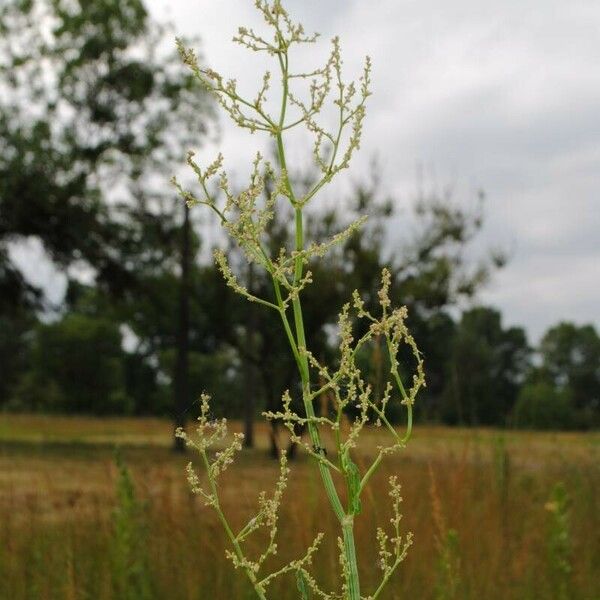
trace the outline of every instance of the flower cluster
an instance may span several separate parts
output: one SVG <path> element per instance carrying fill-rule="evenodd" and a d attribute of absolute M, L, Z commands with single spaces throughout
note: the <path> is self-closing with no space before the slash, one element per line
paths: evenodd
<path fill-rule="evenodd" d="M 185 440 L 186 444 L 198 452 L 203 463 L 208 483 L 208 489 L 203 488 L 201 480 L 190 461 L 186 467 L 188 481 L 191 491 L 202 499 L 205 505 L 214 509 L 219 516 L 229 537 L 233 550 L 227 550 L 226 554 L 236 568 L 243 569 L 252 583 L 259 597 L 263 598 L 267 587 L 274 579 L 291 571 L 297 572 L 306 571 L 323 538 L 320 532 L 301 558 L 294 560 L 275 571 L 259 577 L 267 557 L 277 555 L 277 538 L 279 511 L 284 492 L 287 486 L 289 470 L 285 453 L 280 456 L 280 473 L 273 493 L 270 497 L 264 492 L 260 492 L 258 500 L 258 510 L 236 534 L 223 511 L 220 502 L 217 481 L 219 477 L 233 461 L 235 454 L 242 449 L 243 434 L 234 433 L 231 440 L 227 443 L 229 437 L 226 419 L 210 420 L 210 398 L 206 393 L 201 396 L 201 412 L 196 430 L 196 435 L 190 436 L 180 428 L 176 431 L 176 435 Z M 267 530 L 267 547 L 255 560 L 248 556 L 243 543 L 253 534 L 262 529 Z"/>
<path fill-rule="evenodd" d="M 293 572 L 301 599 L 316 597 L 325 600 L 360 600 L 377 598 L 408 550 L 413 537 L 400 534 L 400 488 L 395 478 L 390 479 L 393 515 L 391 536 L 378 529 L 379 556 L 383 574 L 381 583 L 372 596 L 361 595 L 353 526 L 362 509 L 361 494 L 386 456 L 403 448 L 411 435 L 413 406 L 418 391 L 425 383 L 422 357 L 406 325 L 407 308 L 392 308 L 390 271 L 384 269 L 379 294 L 379 315 L 372 315 L 357 290 L 341 311 L 338 319 L 339 353 L 335 366 L 322 365 L 307 346 L 302 305 L 303 290 L 314 281 L 307 266 L 350 238 L 365 222 L 364 216 L 328 239 L 305 242 L 304 211 L 321 189 L 349 165 L 360 145 L 371 81 L 371 62 L 367 56 L 362 74 L 355 83 L 343 80 L 340 41 L 335 37 L 324 65 L 309 72 L 294 72 L 290 66 L 290 49 L 315 42 L 317 35 L 307 35 L 302 25 L 294 22 L 279 0 L 254 0 L 270 33 L 264 34 L 241 26 L 233 41 L 253 51 L 271 55 L 279 73 L 278 98 L 272 99 L 275 77 L 267 70 L 254 97 L 241 97 L 236 81 L 200 65 L 194 52 L 177 42 L 182 59 L 235 123 L 253 133 L 264 132 L 274 141 L 278 159 L 275 167 L 257 153 L 247 186 L 238 193 L 233 193 L 220 155 L 204 170 L 189 152 L 188 163 L 197 177 L 201 192 L 198 198 L 173 179 L 173 183 L 188 205 L 206 205 L 218 215 L 223 228 L 249 261 L 263 267 L 273 280 L 272 297 L 259 297 L 243 286 L 223 251 L 215 251 L 215 261 L 228 286 L 247 299 L 278 312 L 300 377 L 303 412 L 294 411 L 290 391 L 283 393 L 282 410 L 264 413 L 267 419 L 283 421 L 293 440 L 315 459 L 329 503 L 339 523 L 341 585 L 338 592 L 324 592 L 308 568 L 323 538 L 319 533 L 302 557 L 265 576 L 261 574 L 265 561 L 277 553 L 278 515 L 289 472 L 285 456 L 281 456 L 279 477 L 272 495 L 260 494 L 257 512 L 236 535 L 220 506 L 217 481 L 241 447 L 241 435 L 228 436 L 226 421 L 209 421 L 208 397 L 203 396 L 197 438 L 191 439 L 179 432 L 200 454 L 209 481 L 206 490 L 191 464 L 187 475 L 192 490 L 217 512 L 232 543 L 228 555 L 236 568 L 244 569 L 258 597 L 264 600 L 267 587 L 276 577 Z M 298 194 L 287 167 L 285 140 L 290 130 L 302 126 L 312 139 L 314 161 L 319 177 Z M 376 394 L 359 368 L 358 353 L 382 342 L 387 350 L 390 366 L 384 392 Z M 268 240 L 269 226 L 281 202 L 293 210 L 294 243 L 272 254 Z M 368 424 L 385 428 L 389 436 L 369 465 L 362 472 L 353 459 Z M 246 539 L 260 529 L 266 531 L 267 547 L 258 558 L 249 558 L 244 547 Z M 400 433 L 388 419 L 390 402 L 401 401 L 407 416 L 406 429 Z M 409 369 L 399 357 L 407 347 L 415 369 L 409 386 L 402 381 Z M 333 399 L 332 412 L 317 415 L 313 404 L 326 396 Z M 323 123 L 324 106 L 329 105 L 337 116 L 332 129 Z M 335 443 L 330 453 L 324 446 L 323 432 L 328 430 Z M 341 425 L 346 414 L 355 415 L 348 428 Z M 358 323 L 363 333 L 355 339 Z M 297 432 L 306 429 L 308 440 Z M 345 501 L 339 494 L 345 488 Z"/>

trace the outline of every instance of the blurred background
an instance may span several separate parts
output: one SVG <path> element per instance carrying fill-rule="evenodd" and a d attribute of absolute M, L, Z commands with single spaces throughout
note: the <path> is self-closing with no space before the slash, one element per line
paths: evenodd
<path fill-rule="evenodd" d="M 248 265 L 220 233 L 218 222 L 200 208 L 188 211 L 168 180 L 175 174 L 190 189 L 195 184 L 184 164 L 188 149 L 205 165 L 222 149 L 232 183 L 241 189 L 255 151 L 272 155 L 268 141 L 235 129 L 182 65 L 173 45 L 176 34 L 197 50 L 202 62 L 233 78 L 251 95 L 262 78 L 263 62 L 230 42 L 239 25 L 262 27 L 252 2 L 101 0 L 3 0 L 0 15 L 0 598 L 251 598 L 223 556 L 224 542 L 211 514 L 188 494 L 182 467 L 188 459 L 172 439 L 173 427 L 194 420 L 201 391 L 212 393 L 214 416 L 227 416 L 246 436 L 246 450 L 235 469 L 247 494 L 235 486 L 225 501 L 242 522 L 256 494 L 277 475 L 272 457 L 283 447 L 297 454 L 282 431 L 262 423 L 261 411 L 278 409 L 283 389 L 297 386 L 294 364 L 278 321 L 228 290 L 210 259 L 213 247 L 225 248 L 243 285 L 265 297 L 271 288 L 265 274 Z M 336 314 L 355 288 L 374 298 L 382 266 L 391 267 L 393 300 L 408 306 L 410 328 L 424 355 L 428 386 L 417 399 L 415 443 L 388 465 L 404 484 L 406 528 L 415 531 L 416 544 L 386 597 L 600 599 L 598 521 L 600 394 L 600 210 L 598 192 L 600 137 L 599 5 L 592 0 L 506 2 L 493 8 L 473 1 L 368 2 L 289 2 L 292 15 L 323 36 L 298 64 L 320 65 L 333 35 L 341 35 L 345 69 L 353 77 L 367 52 L 374 61 L 373 88 L 362 147 L 351 170 L 308 215 L 307 235 L 317 239 L 343 228 L 359 214 L 370 214 L 369 224 L 313 269 L 315 282 L 305 293 L 307 327 L 314 355 L 334 359 Z M 283 533 L 282 554 L 291 554 L 310 541 L 312 529 L 335 530 L 334 519 L 322 516 L 319 483 L 300 450 L 286 522 L 311 525 Z M 375 545 L 374 525 L 386 516 L 385 473 L 375 481 L 358 534 L 365 557 Z M 299 138 L 291 151 L 292 176 L 300 187 L 314 177 L 310 144 Z M 374 390 L 384 386 L 385 364 L 376 344 L 360 357 Z M 332 542 L 314 568 L 327 583 L 338 558 Z M 290 232 L 285 213 L 271 225 L 272 248 L 278 248 Z M 370 432 L 364 461 L 377 446 L 377 432 Z M 283 584 L 277 598 L 293 598 L 295 593 Z M 392 417 L 402 425 L 400 404 Z"/>

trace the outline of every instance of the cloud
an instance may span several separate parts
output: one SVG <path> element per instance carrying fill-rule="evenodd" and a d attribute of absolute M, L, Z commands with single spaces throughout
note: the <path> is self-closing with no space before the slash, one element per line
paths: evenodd
<path fill-rule="evenodd" d="M 386 187 L 405 201 L 415 187 L 415 164 L 422 164 L 439 185 L 454 184 L 457 190 L 485 189 L 488 195 L 487 225 L 480 241 L 481 247 L 502 244 L 513 248 L 513 259 L 480 298 L 503 309 L 508 323 L 524 324 L 535 339 L 550 325 L 562 319 L 600 324 L 600 74 L 598 67 L 598 30 L 600 3 L 595 0 L 510 0 L 495 4 L 472 0 L 380 0 L 376 2 L 329 0 L 288 1 L 289 6 L 308 28 L 323 32 L 324 41 L 315 47 L 311 60 L 318 64 L 327 51 L 326 40 L 336 33 L 342 37 L 345 69 L 358 75 L 365 53 L 371 54 L 374 64 L 374 91 L 365 128 L 363 148 L 354 175 L 364 172 L 370 156 L 378 154 Z M 237 78 L 241 89 L 252 90 L 266 64 L 230 42 L 238 25 L 262 26 L 251 0 L 149 0 L 150 9 L 160 18 L 169 17 L 180 34 L 202 36 L 202 52 L 212 66 Z M 225 153 L 228 167 L 242 173 L 261 142 L 223 120 L 221 147 Z M 41 280 L 53 294 L 58 290 L 57 275 L 49 268 L 28 276 Z M 13 250 L 25 270 L 38 250 Z M 200 151 L 199 160 L 212 158 L 215 147 Z M 302 161 L 303 146 L 292 153 L 293 162 Z"/>

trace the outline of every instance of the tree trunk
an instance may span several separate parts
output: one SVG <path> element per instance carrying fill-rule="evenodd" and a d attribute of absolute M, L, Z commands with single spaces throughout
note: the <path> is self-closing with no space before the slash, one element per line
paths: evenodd
<path fill-rule="evenodd" d="M 275 420 L 270 421 L 269 439 L 270 443 L 269 450 L 269 456 L 274 459 L 278 459 L 280 457 L 279 440 L 279 425 Z"/>
<path fill-rule="evenodd" d="M 175 428 L 185 428 L 189 403 L 189 296 L 190 292 L 189 277 L 190 251 L 190 222 L 188 205 L 184 203 L 184 219 L 182 227 L 180 267 L 181 269 L 180 290 L 177 332 L 177 354 L 174 379 Z M 180 438 L 175 437 L 174 442 L 175 451 L 183 453 L 185 449 L 185 442 Z"/>
<path fill-rule="evenodd" d="M 256 306 L 251 303 L 247 303 L 248 311 L 248 316 L 247 339 L 248 349 L 251 359 L 247 361 L 245 394 L 244 407 L 244 447 L 249 448 L 254 447 L 254 431 L 255 409 L 255 401 L 257 389 L 256 375 L 254 361 L 257 356 L 257 323 Z M 253 263 L 249 263 L 248 268 L 248 290 L 252 293 L 254 285 L 254 267 Z"/>

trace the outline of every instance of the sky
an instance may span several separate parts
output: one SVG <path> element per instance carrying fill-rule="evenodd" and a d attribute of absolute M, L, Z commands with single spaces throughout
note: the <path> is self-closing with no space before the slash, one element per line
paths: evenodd
<path fill-rule="evenodd" d="M 383 189 L 394 197 L 402 214 L 415 197 L 419 172 L 428 186 L 438 189 L 452 188 L 454 202 L 472 203 L 478 189 L 486 192 L 485 224 L 477 243 L 478 252 L 497 247 L 507 250 L 511 260 L 479 295 L 476 301 L 500 308 L 506 325 L 523 325 L 534 343 L 548 327 L 562 320 L 600 325 L 600 0 L 506 0 L 499 2 L 473 0 L 288 0 L 286 4 L 293 17 L 323 37 L 298 63 L 315 66 L 324 62 L 332 35 L 341 37 L 345 72 L 352 77 L 359 75 L 365 53 L 373 60 L 373 95 L 369 100 L 361 150 L 351 169 L 342 176 L 347 184 L 364 174 L 371 157 L 378 156 Z M 240 24 L 260 30 L 264 25 L 251 0 L 147 0 L 151 11 L 159 20 L 170 19 L 179 35 L 200 37 L 199 52 L 207 65 L 238 80 L 240 88 L 253 96 L 266 64 L 259 54 L 249 53 L 230 41 Z M 245 173 L 261 140 L 238 129 L 222 116 L 218 141 L 198 152 L 199 161 L 208 162 L 221 149 L 226 157 L 226 167 L 234 173 Z M 42 269 L 37 263 L 35 280 L 57 281 L 50 264 Z M 303 161 L 310 148 L 299 143 L 292 148 L 291 161 Z M 403 233 L 402 216 L 390 233 L 390 244 Z M 22 256 L 36 254 L 33 247 Z"/>
<path fill-rule="evenodd" d="M 342 39 L 344 66 L 350 76 L 359 73 L 364 54 L 370 54 L 374 63 L 373 86 L 358 163 L 364 165 L 376 154 L 381 165 L 383 186 L 402 204 L 413 199 L 419 169 L 434 188 L 452 187 L 455 201 L 471 201 L 476 190 L 483 189 L 486 194 L 486 220 L 478 246 L 508 249 L 510 261 L 477 298 L 502 310 L 506 325 L 524 325 L 535 341 L 547 327 L 561 320 L 600 323 L 600 2 L 596 0 L 506 0 L 500 3 L 477 0 L 289 0 L 285 6 L 308 30 L 322 33 L 322 40 L 311 50 L 316 64 L 326 55 L 328 40 L 335 34 Z M 200 52 L 209 66 L 238 79 L 241 89 L 253 90 L 265 66 L 259 57 L 230 43 L 238 25 L 263 27 L 251 0 L 150 0 L 151 10 L 159 17 L 172 19 L 178 34 L 201 36 Z M 230 168 L 243 170 L 257 143 L 223 118 L 219 143 Z M 360 174 L 360 165 L 344 177 Z"/>

